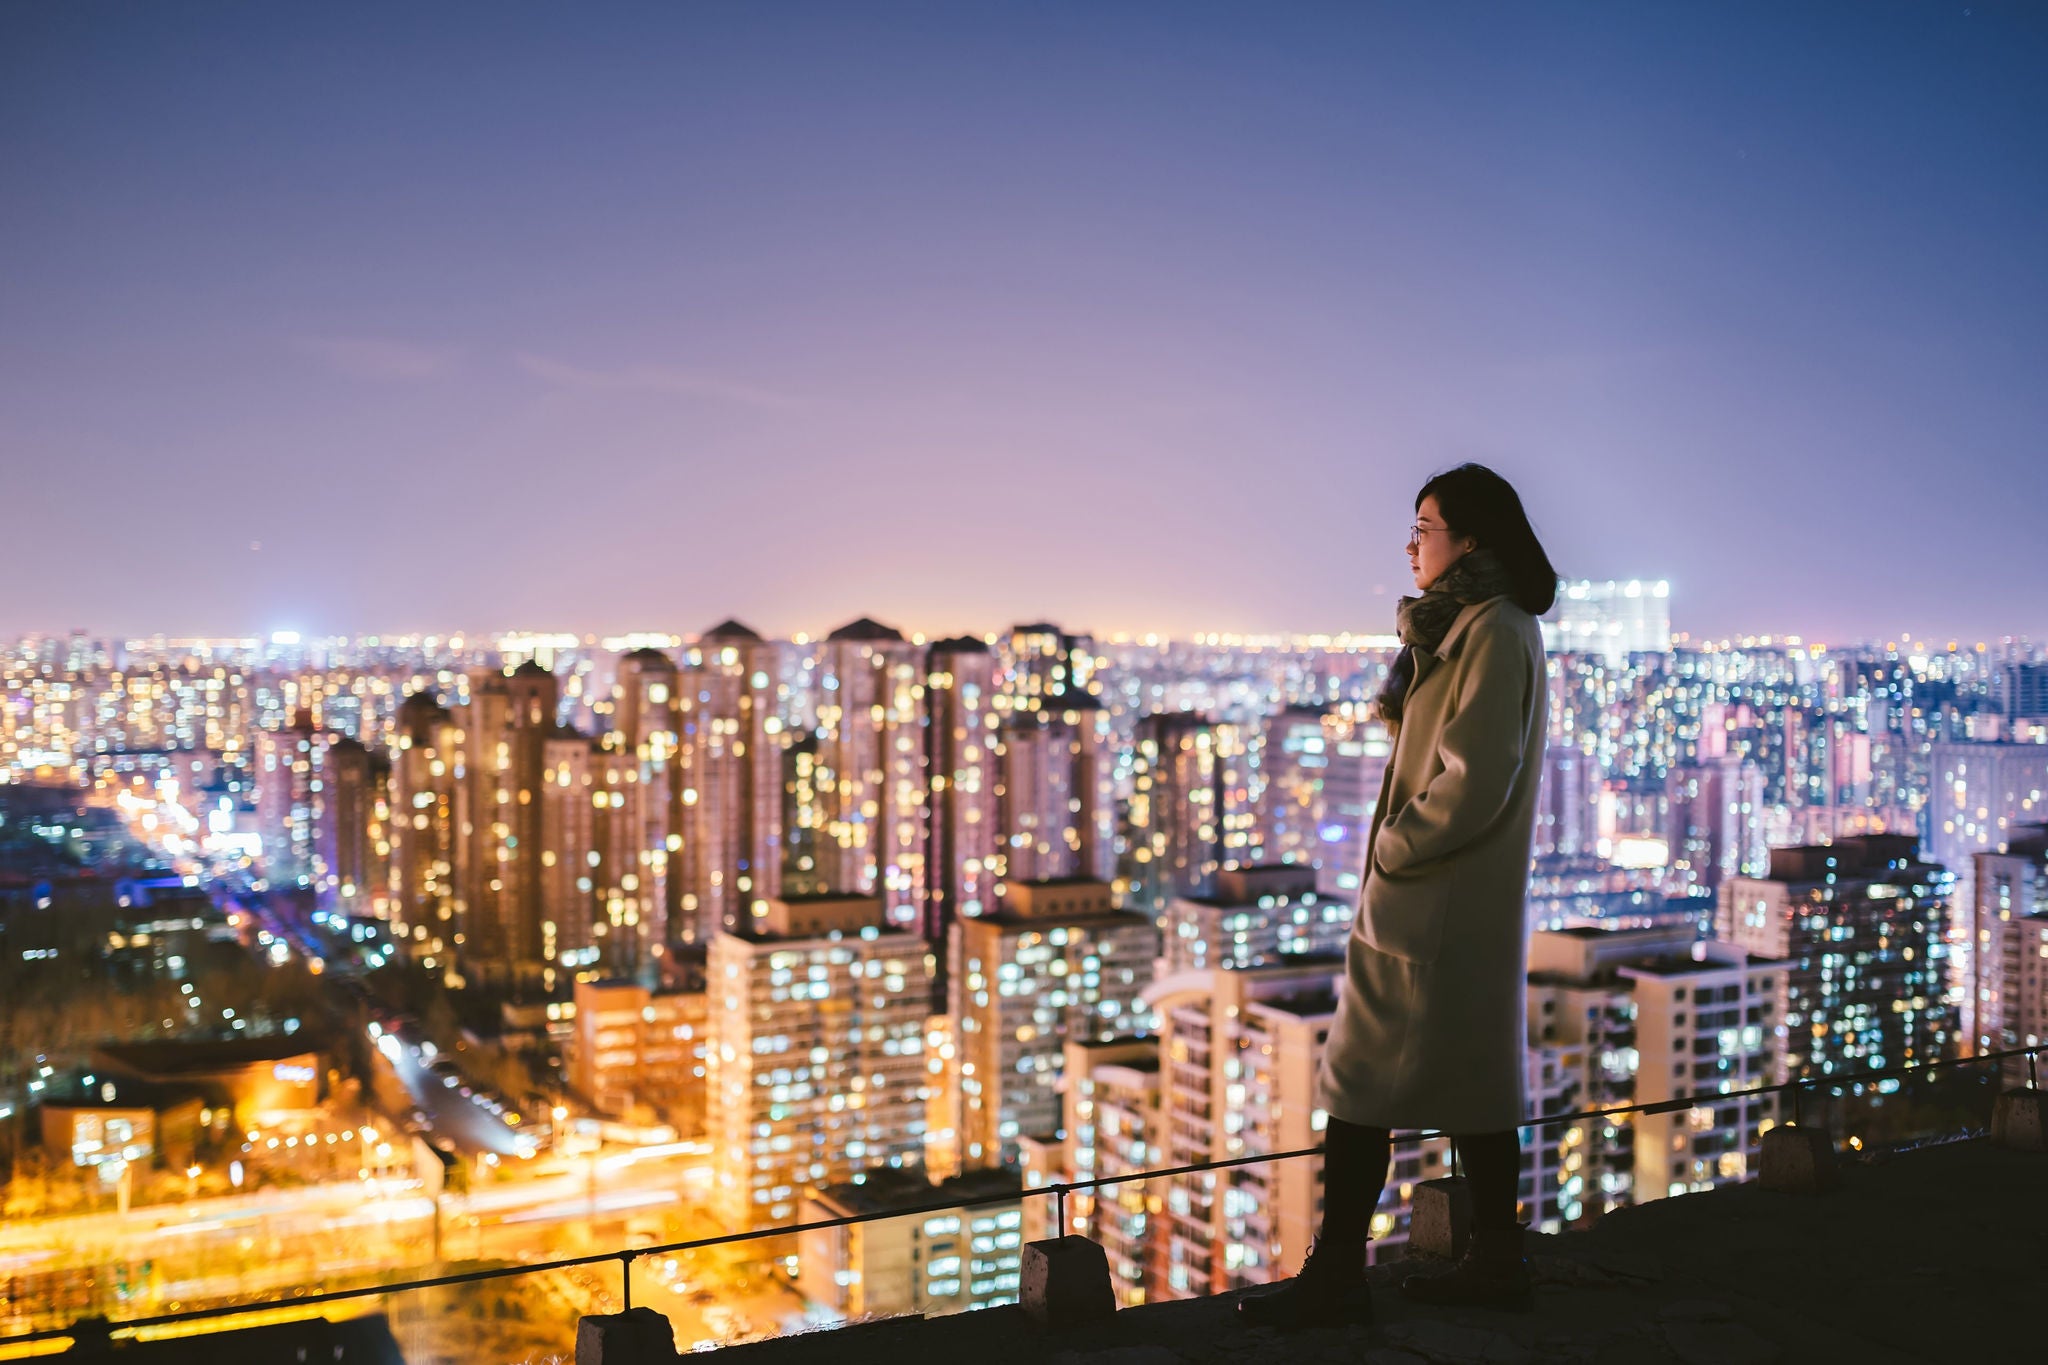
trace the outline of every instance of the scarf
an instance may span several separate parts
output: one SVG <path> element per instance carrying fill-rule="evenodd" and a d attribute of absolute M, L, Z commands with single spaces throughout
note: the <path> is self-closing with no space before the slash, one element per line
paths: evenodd
<path fill-rule="evenodd" d="M 1380 716 L 1389 725 L 1399 724 L 1406 694 L 1415 679 L 1417 650 L 1435 651 L 1464 607 L 1507 594 L 1511 586 L 1506 572 L 1491 552 L 1482 548 L 1467 553 L 1450 566 L 1421 597 L 1402 597 L 1397 608 L 1397 630 L 1403 646 L 1376 698 Z"/>

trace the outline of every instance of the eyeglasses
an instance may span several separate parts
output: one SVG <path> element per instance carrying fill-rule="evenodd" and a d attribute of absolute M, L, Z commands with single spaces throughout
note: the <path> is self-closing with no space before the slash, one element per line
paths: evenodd
<path fill-rule="evenodd" d="M 1418 523 L 1411 525 L 1407 543 L 1411 545 L 1419 545 L 1428 533 L 1449 529 L 1444 527 L 1433 527 Z"/>

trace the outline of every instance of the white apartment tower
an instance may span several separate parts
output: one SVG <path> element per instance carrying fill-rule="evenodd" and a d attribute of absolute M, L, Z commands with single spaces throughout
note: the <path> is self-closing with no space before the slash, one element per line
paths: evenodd
<path fill-rule="evenodd" d="M 1778 1092 L 1743 1097 L 1739 1092 L 1785 1080 L 1782 1002 L 1787 963 L 1751 955 L 1731 943 L 1697 940 L 1690 928 L 1582 929 L 1537 932 L 1531 937 L 1528 1000 L 1530 1045 L 1551 1048 L 1578 1083 L 1577 1109 L 1593 1109 L 1704 1096 L 1688 1109 L 1591 1121 L 1545 1136 L 1559 1145 L 1558 1187 L 1553 1198 L 1566 1224 L 1622 1206 L 1741 1181 L 1754 1173 L 1763 1132 L 1780 1120 Z"/>
<path fill-rule="evenodd" d="M 968 1168 L 1015 1163 L 1020 1139 L 1055 1133 L 1063 1120 L 1059 1092 L 1064 1044 L 1145 1032 L 1148 1020 L 1140 1000 L 1158 951 L 1158 929 L 1149 916 L 1117 910 L 1110 883 L 1070 879 L 1044 882 L 1011 882 L 998 910 L 955 923 L 950 1011 L 958 1026 L 961 1157 Z"/>
<path fill-rule="evenodd" d="M 706 1129 L 713 1148 L 713 1211 L 728 1228 L 742 1230 L 791 1222 L 807 1189 L 835 1184 L 873 1167 L 921 1166 L 929 1096 L 923 1046 L 935 961 L 920 936 L 885 923 L 879 897 L 773 898 L 743 933 L 721 932 L 710 943 L 706 984 L 710 1038 Z"/>
<path fill-rule="evenodd" d="M 1968 1040 L 1978 1052 L 2002 1051 L 2037 1045 L 2048 1032 L 2048 825 L 2013 825 L 2003 853 L 1976 853 L 1971 966 L 1965 997 L 1970 1008 Z M 2009 1084 L 2024 1084 L 2028 1073 L 2024 1058 L 2001 1064 Z"/>

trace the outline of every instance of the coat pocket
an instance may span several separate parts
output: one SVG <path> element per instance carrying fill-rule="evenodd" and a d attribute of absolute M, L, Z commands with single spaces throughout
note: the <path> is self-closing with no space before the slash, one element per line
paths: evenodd
<path fill-rule="evenodd" d="M 1388 874 L 1374 867 L 1368 879 L 1363 898 L 1363 912 L 1358 918 L 1358 933 L 1367 943 L 1382 952 L 1410 962 L 1427 963 L 1435 960 L 1441 949 L 1445 921 L 1452 898 L 1457 869 L 1454 862 L 1417 874 Z"/>

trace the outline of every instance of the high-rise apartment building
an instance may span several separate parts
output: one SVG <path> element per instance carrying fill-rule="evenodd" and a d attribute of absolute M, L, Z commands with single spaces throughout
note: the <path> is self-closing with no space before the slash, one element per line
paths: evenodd
<path fill-rule="evenodd" d="M 739 931 L 782 891 L 785 735 L 778 707 L 781 662 L 778 648 L 739 622 L 727 621 L 707 632 L 686 651 L 678 682 L 678 847 L 669 867 L 677 883 L 677 920 L 669 932 L 674 942 L 699 942 L 720 931 Z"/>
<path fill-rule="evenodd" d="M 1314 1079 L 1336 1006 L 1335 982 L 1343 961 L 1335 955 L 1268 967 L 1181 972 L 1159 980 L 1146 995 L 1159 1017 L 1159 1124 L 1148 1152 L 1164 1168 L 1312 1146 L 1319 1141 L 1324 1119 L 1315 1104 Z M 1282 1278 L 1301 1262 L 1320 1219 L 1321 1162 L 1305 1158 L 1146 1181 L 1152 1244 L 1145 1293 L 1149 1300 L 1195 1297 Z M 1416 1181 L 1447 1174 L 1445 1141 L 1397 1141 L 1387 1190 L 1373 1223 L 1371 1255 L 1379 1260 L 1405 1246 L 1409 1202 Z"/>
<path fill-rule="evenodd" d="M 2048 1033 L 2048 824 L 2012 825 L 2004 853 L 1981 852 L 1975 855 L 1974 900 L 1970 929 L 1971 969 L 1964 995 L 1966 1044 L 1976 1052 L 2002 1051 L 2037 1045 Z M 2024 1058 L 2001 1064 L 2010 1084 L 2021 1084 L 2027 1073 Z"/>
<path fill-rule="evenodd" d="M 1137 726 L 1129 816 L 1127 867 L 1133 905 L 1158 915 L 1173 896 L 1210 894 L 1218 871 L 1225 863 L 1261 861 L 1257 830 L 1258 778 L 1240 727 L 1187 713 L 1160 713 L 1143 718 Z"/>
<path fill-rule="evenodd" d="M 781 880 L 783 894 L 798 897 L 820 895 L 829 889 L 826 873 L 825 837 L 829 822 L 827 799 L 832 774 L 820 764 L 817 735 L 805 732 L 794 737 L 782 750 L 781 836 L 783 845 Z"/>
<path fill-rule="evenodd" d="M 882 899 L 891 926 L 920 930 L 929 875 L 923 651 L 895 630 L 863 618 L 831 633 L 820 652 L 818 755 L 829 818 L 818 850 L 828 886 L 840 894 L 874 894 Z"/>
<path fill-rule="evenodd" d="M 1057 1132 L 1062 1117 L 1059 1091 L 1063 1044 L 1144 1032 L 1147 1014 L 1140 1002 L 1158 952 L 1158 928 L 1149 916 L 1117 910 L 1112 885 L 1092 880 L 1011 882 L 998 909 L 954 924 L 951 1014 L 958 1027 L 961 1161 L 969 1168 L 1017 1162 L 1019 1139 Z"/>
<path fill-rule="evenodd" d="M 1572 580 L 1561 584 L 1555 609 L 1540 622 L 1550 652 L 1598 655 L 1610 666 L 1625 665 L 1630 654 L 1671 652 L 1671 637 L 1668 581 L 1667 580 Z"/>
<path fill-rule="evenodd" d="M 1946 999 L 1950 876 L 1944 868 L 1920 860 L 1916 838 L 1873 834 L 1825 845 L 1773 849 L 1767 878 L 1738 877 L 1722 883 L 1716 919 L 1716 937 L 1763 957 L 1782 959 L 1788 1075 L 1835 1075 L 1936 1061 L 1945 1056 L 1955 1029 Z"/>
<path fill-rule="evenodd" d="M 542 773 L 536 801 L 541 813 L 537 876 L 539 882 L 541 986 L 551 992 L 558 976 L 594 966 L 611 943 L 638 939 L 642 911 L 634 872 L 625 872 L 626 884 L 606 856 L 598 836 L 599 802 L 607 820 L 627 813 L 609 805 L 621 788 L 605 786 L 599 779 L 607 775 L 604 751 L 572 727 L 554 726 L 542 742 Z"/>
<path fill-rule="evenodd" d="M 1000 872 L 998 856 L 1000 778 L 995 729 L 996 670 L 994 656 L 983 642 L 969 637 L 938 641 L 929 650 L 924 692 L 928 714 L 925 764 L 929 782 L 928 892 L 924 908 L 923 933 L 942 953 L 954 921 L 983 915 L 994 908 Z"/>
<path fill-rule="evenodd" d="M 302 708 L 282 727 L 257 731 L 254 757 L 257 812 L 265 877 L 275 889 L 313 887 L 318 835 L 318 810 L 330 738 L 317 728 L 310 711 Z"/>
<path fill-rule="evenodd" d="M 1160 1165 L 1175 1166 L 1308 1146 L 1315 1142 L 1313 1076 L 1335 1007 L 1334 982 L 1342 961 L 1325 959 L 1273 967 L 1184 973 L 1159 981 L 1148 997 L 1160 1016 Z M 1154 1297 L 1195 1297 L 1279 1277 L 1268 1263 L 1270 1235 L 1253 1236 L 1252 1222 L 1284 1235 L 1278 1256 L 1297 1264 L 1308 1248 L 1306 1232 L 1295 1245 L 1285 1244 L 1284 1231 L 1314 1216 L 1320 1194 L 1312 1188 L 1291 1190 L 1300 1209 L 1274 1208 L 1273 1181 L 1297 1184 L 1306 1172 L 1245 1167 L 1154 1181 L 1160 1202 L 1157 1264 L 1164 1281 L 1150 1287 Z M 1246 1057 L 1254 1033 L 1272 1052 Z"/>
<path fill-rule="evenodd" d="M 1713 897 L 1722 881 L 1736 875 L 1759 875 L 1769 867 L 1763 775 L 1757 764 L 1733 756 L 1671 766 L 1666 775 L 1667 861 L 1663 886 L 1668 895 Z"/>
<path fill-rule="evenodd" d="M 1931 746 L 1931 790 L 1924 814 L 1925 852 L 1930 861 L 1955 873 L 1955 903 L 1966 908 L 1975 904 L 1975 853 L 2003 851 L 2015 826 L 2038 822 L 2048 815 L 2048 744 L 2000 742 L 1940 742 Z M 1970 962 L 1972 946 L 1958 934 L 1956 968 L 1959 980 L 1968 980 L 1974 970 Z"/>
<path fill-rule="evenodd" d="M 1265 725 L 1261 766 L 1264 782 L 1260 815 L 1260 832 L 1266 859 L 1276 863 L 1318 864 L 1323 855 L 1322 829 L 1325 798 L 1324 785 L 1331 761 L 1336 718 L 1333 707 L 1288 704 L 1269 717 Z"/>
<path fill-rule="evenodd" d="M 1783 1081 L 1785 1048 L 1779 1019 L 1787 963 L 1753 956 L 1732 944 L 1699 940 L 1689 928 L 1539 931 L 1531 937 L 1528 999 L 1530 1044 L 1550 1047 L 1577 1082 L 1576 1110 L 1666 1101 L 1695 1094 L 1707 1097 L 1681 1111 L 1613 1116 L 1538 1135 L 1558 1147 L 1556 1206 L 1561 1223 L 1569 1223 L 1629 1204 L 1741 1181 L 1754 1173 L 1763 1132 L 1780 1120 L 1778 1092 L 1744 1096 L 1740 1092 Z"/>
<path fill-rule="evenodd" d="M 1094 697 L 1069 692 L 1050 705 L 1014 711 L 1002 721 L 998 731 L 998 838 L 996 852 L 998 876 L 1026 881 L 1079 877 L 1108 881 L 1116 876 L 1116 837 L 1113 768 L 1116 748 L 1108 711 Z"/>
<path fill-rule="evenodd" d="M 389 859 L 390 764 L 383 754 L 373 753 L 359 742 L 345 736 L 329 741 L 318 791 L 314 793 L 316 833 L 313 878 L 317 903 L 330 913 L 353 917 L 387 919 L 390 906 L 389 878 L 383 873 Z"/>
<path fill-rule="evenodd" d="M 454 935 L 455 871 L 460 830 L 460 804 L 467 798 L 457 775 L 464 770 L 462 733 L 454 717 L 427 692 L 414 692 L 399 707 L 392 759 L 391 800 L 393 814 L 388 826 L 392 933 L 419 959 L 433 958 L 436 967 L 444 964 Z"/>
<path fill-rule="evenodd" d="M 1065 1049 L 1065 1130 L 1061 1141 L 1044 1144 L 1042 1176 L 1081 1182 L 1122 1177 L 1161 1168 L 1162 1127 L 1159 1043 L 1155 1037 L 1070 1042 Z M 1069 1227 L 1052 1227 L 1052 1216 L 1034 1200 L 1026 1209 L 1027 1241 L 1079 1232 L 1104 1246 L 1120 1307 L 1145 1302 L 1149 1286 L 1164 1282 L 1163 1244 L 1154 1233 L 1161 1196 L 1148 1181 L 1126 1181 L 1074 1193 Z"/>
<path fill-rule="evenodd" d="M 1575 857 L 1592 852 L 1597 836 L 1598 794 L 1600 787 L 1596 762 L 1574 745 L 1552 742 L 1545 748 L 1534 837 L 1535 856 Z"/>
<path fill-rule="evenodd" d="M 680 921 L 680 887 L 672 874 L 681 842 L 678 830 L 678 670 L 674 660 L 660 650 L 641 647 L 620 658 L 610 694 L 610 728 L 600 740 L 601 791 L 594 796 L 595 834 L 603 877 L 597 889 L 605 932 L 599 945 L 602 961 L 610 971 L 633 974 L 647 965 L 658 948 L 665 951 Z"/>
<path fill-rule="evenodd" d="M 1327 765 L 1322 776 L 1322 801 L 1319 817 L 1318 889 L 1324 894 L 1355 902 L 1362 886 L 1366 843 L 1392 749 L 1391 735 L 1378 717 L 1362 715 L 1362 708 L 1353 704 L 1340 708 L 1334 734 L 1327 736 Z"/>
<path fill-rule="evenodd" d="M 998 710 L 1004 713 L 1028 712 L 1060 706 L 1094 691 L 1096 660 L 1092 641 L 1088 637 L 1070 635 L 1051 623 L 1017 624 L 1001 640 L 996 661 L 999 687 Z"/>
<path fill-rule="evenodd" d="M 1325 895 L 1318 890 L 1318 871 L 1311 863 L 1224 867 L 1215 877 L 1215 891 L 1206 897 L 1177 896 L 1168 902 L 1163 923 L 1162 971 L 1171 972 L 1219 967 L 1242 968 L 1275 964 L 1300 953 L 1342 954 L 1356 913 L 1355 901 Z"/>
<path fill-rule="evenodd" d="M 548 765 L 548 742 L 556 730 L 557 687 L 553 675 L 531 659 L 508 675 L 490 668 L 472 673 L 463 725 L 466 762 L 462 837 L 458 846 L 455 944 L 462 979 L 515 994 L 539 985 L 552 968 L 545 941 L 541 852 L 545 846 L 543 785 Z"/>
<path fill-rule="evenodd" d="M 740 932 L 721 932 L 710 944 L 706 984 L 711 1041 L 707 1128 L 713 1151 L 713 1210 L 726 1226 L 738 1230 L 791 1222 L 805 1189 L 841 1183 L 874 1166 L 921 1166 L 928 1097 L 923 1042 L 935 962 L 921 935 L 888 923 L 879 896 L 774 897 Z"/>
<path fill-rule="evenodd" d="M 1995 685 L 1997 702 L 2010 722 L 2048 720 L 2048 662 L 2008 662 L 1998 673 Z"/>

